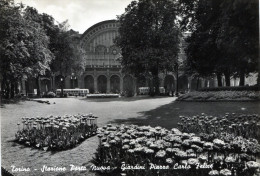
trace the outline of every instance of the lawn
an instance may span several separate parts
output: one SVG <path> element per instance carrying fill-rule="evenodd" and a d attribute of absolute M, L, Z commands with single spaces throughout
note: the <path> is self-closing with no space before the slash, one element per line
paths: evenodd
<path fill-rule="evenodd" d="M 92 113 L 100 118 L 98 120 L 99 127 L 110 122 L 115 123 L 131 123 L 143 125 L 150 125 L 155 126 L 159 125 L 169 129 L 175 127 L 178 121 L 178 115 L 195 115 L 203 112 L 212 115 L 221 115 L 227 112 L 234 113 L 259 113 L 259 102 L 209 102 L 205 103 L 199 102 L 174 102 L 175 98 L 169 97 L 152 98 L 150 97 L 138 97 L 134 98 L 91 99 L 79 98 L 53 99 L 48 99 L 51 104 L 43 104 L 32 101 L 25 101 L 12 104 L 7 104 L 1 107 L 1 138 L 2 166 L 11 172 L 11 165 L 18 167 L 28 167 L 32 170 L 28 173 L 25 172 L 13 173 L 15 175 L 54 175 L 57 173 L 51 172 L 41 172 L 40 170 L 44 165 L 49 166 L 63 166 L 69 169 L 71 164 L 78 166 L 84 165 L 89 166 L 94 153 L 98 145 L 98 141 L 97 137 L 93 137 L 86 140 L 74 149 L 55 153 L 42 151 L 35 149 L 24 147 L 13 142 L 12 141 L 17 130 L 17 123 L 23 117 L 47 116 L 51 114 L 55 115 Z M 74 173 L 68 172 L 62 172 L 58 175 L 91 175 L 88 171 Z"/>

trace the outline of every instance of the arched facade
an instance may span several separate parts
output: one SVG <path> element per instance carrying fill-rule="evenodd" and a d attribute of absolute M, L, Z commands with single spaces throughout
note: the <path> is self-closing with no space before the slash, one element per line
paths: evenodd
<path fill-rule="evenodd" d="M 82 87 L 89 89 L 91 93 L 123 93 L 123 82 L 124 74 L 121 73 L 121 65 L 118 59 L 121 55 L 120 54 L 120 49 L 114 43 L 114 39 L 117 37 L 119 24 L 114 20 L 108 20 L 96 24 L 91 27 L 84 32 L 81 37 L 80 44 L 81 48 L 85 51 L 84 56 L 86 63 L 86 67 L 84 75 L 81 82 Z"/>
<path fill-rule="evenodd" d="M 91 93 L 94 93 L 94 77 L 91 75 L 86 75 L 84 78 L 84 87 L 85 89 L 89 89 L 90 94 Z"/>

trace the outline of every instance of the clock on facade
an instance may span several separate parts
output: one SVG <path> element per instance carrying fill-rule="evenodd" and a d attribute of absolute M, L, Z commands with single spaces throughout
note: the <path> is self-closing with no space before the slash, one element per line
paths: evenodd
<path fill-rule="evenodd" d="M 117 54 L 117 50 L 115 49 L 113 49 L 112 52 L 112 54 L 116 55 Z"/>

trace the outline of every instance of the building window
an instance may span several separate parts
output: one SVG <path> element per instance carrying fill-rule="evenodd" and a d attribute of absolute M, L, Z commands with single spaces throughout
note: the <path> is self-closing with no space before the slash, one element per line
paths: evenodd
<path fill-rule="evenodd" d="M 99 54 L 103 54 L 106 53 L 106 47 L 102 45 L 98 45 L 97 47 L 96 45 L 95 52 Z"/>

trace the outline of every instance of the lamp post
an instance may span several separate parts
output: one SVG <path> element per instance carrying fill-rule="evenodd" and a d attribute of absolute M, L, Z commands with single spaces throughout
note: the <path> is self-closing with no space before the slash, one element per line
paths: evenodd
<path fill-rule="evenodd" d="M 178 90 L 178 71 L 179 65 L 177 61 L 174 65 L 174 69 L 176 73 L 176 95 L 178 98 L 179 93 Z"/>
<path fill-rule="evenodd" d="M 63 78 L 59 79 L 61 80 L 61 97 L 63 97 Z"/>
<path fill-rule="evenodd" d="M 74 74 L 73 72 L 71 75 L 72 89 L 76 88 L 75 87 L 74 82 L 74 80 L 78 79 L 77 78 Z"/>

